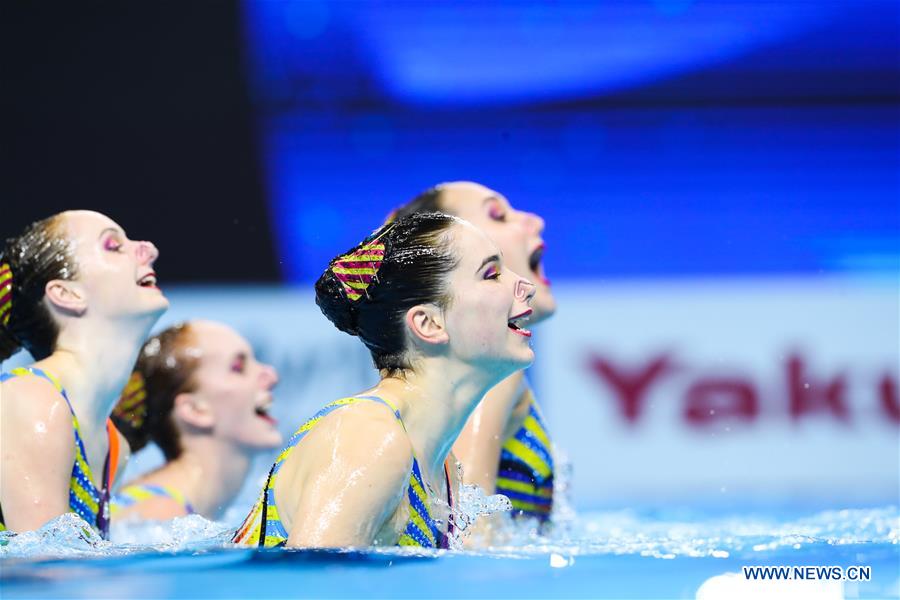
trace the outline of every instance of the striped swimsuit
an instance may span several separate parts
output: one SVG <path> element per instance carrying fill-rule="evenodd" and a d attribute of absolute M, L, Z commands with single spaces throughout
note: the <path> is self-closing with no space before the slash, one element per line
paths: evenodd
<path fill-rule="evenodd" d="M 496 488 L 498 493 L 507 496 L 512 503 L 514 516 L 533 517 L 545 522 L 551 514 L 553 498 L 553 470 L 552 445 L 531 390 L 526 389 L 529 405 L 529 413 L 519 430 L 505 442 L 502 448 Z"/>
<path fill-rule="evenodd" d="M 75 452 L 75 460 L 72 471 L 69 493 L 69 509 L 94 527 L 107 540 L 109 532 L 109 490 L 114 479 L 118 460 L 118 433 L 111 420 L 107 419 L 107 433 L 109 437 L 109 449 L 104 470 L 104 488 L 98 489 L 93 483 L 91 470 L 87 460 L 77 418 L 65 391 L 56 379 L 38 368 L 17 368 L 8 373 L 0 374 L 0 383 L 16 377 L 31 375 L 42 378 L 51 383 L 64 399 L 71 413 L 74 432 Z M 2 510 L 0 510 L 0 530 L 5 529 L 2 516 Z"/>
<path fill-rule="evenodd" d="M 295 432 L 273 466 L 259 499 L 232 539 L 234 543 L 245 546 L 272 547 L 283 546 L 290 535 L 281 522 L 275 497 L 275 485 L 279 471 L 287 458 L 296 446 L 321 419 L 336 409 L 361 401 L 374 401 L 386 405 L 400 421 L 400 413 L 386 401 L 376 396 L 362 396 L 341 399 L 327 405 L 308 420 Z M 427 548 L 448 548 L 448 535 L 441 530 L 428 508 L 429 499 L 418 463 L 414 455 L 407 489 L 410 511 L 410 517 L 397 545 Z M 449 477 L 445 467 L 448 496 L 452 508 Z M 452 520 L 447 533 L 453 533 Z"/>
<path fill-rule="evenodd" d="M 133 484 L 122 489 L 111 499 L 111 514 L 116 519 L 123 511 L 155 497 L 168 498 L 182 506 L 187 515 L 194 514 L 195 511 L 183 493 L 172 487 L 147 484 Z"/>

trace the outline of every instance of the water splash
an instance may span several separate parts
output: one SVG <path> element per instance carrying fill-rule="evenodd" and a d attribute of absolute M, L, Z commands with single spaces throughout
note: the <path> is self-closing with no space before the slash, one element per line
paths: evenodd
<path fill-rule="evenodd" d="M 8 531 L 0 532 L 0 557 L 6 558 L 19 557 L 75 557 L 99 555 L 112 555 L 117 550 L 112 543 L 104 540 L 91 528 L 89 524 L 75 513 L 66 513 L 50 521 L 38 530 L 19 533 Z"/>
<path fill-rule="evenodd" d="M 553 509 L 551 515 L 551 525 L 555 536 L 567 539 L 571 535 L 577 519 L 577 513 L 574 507 L 573 466 L 568 454 L 564 449 L 554 445 L 553 452 L 554 469 L 553 492 Z"/>
<path fill-rule="evenodd" d="M 569 565 L 577 555 L 631 555 L 669 559 L 677 557 L 754 558 L 777 552 L 858 545 L 898 547 L 900 543 L 900 509 L 896 506 L 868 509 L 832 510 L 797 519 L 755 515 L 739 515 L 717 518 L 701 513 L 692 517 L 679 514 L 675 519 L 652 511 L 621 510 L 583 514 L 559 526 L 553 521 L 549 526 L 508 518 L 509 503 L 504 496 L 486 494 L 476 486 L 465 486 L 453 514 L 458 532 L 451 541 L 451 551 L 476 550 L 479 554 L 525 558 L 540 555 L 549 556 L 554 567 Z M 230 547 L 229 538 L 234 528 L 231 524 L 209 521 L 196 514 L 161 523 L 119 523 L 114 525 L 111 542 L 102 540 L 86 523 L 72 512 L 55 519 L 37 531 L 21 533 L 0 532 L 0 558 L 22 558 L 116 556 L 149 551 L 165 552 L 198 551 Z M 484 544 L 473 544 L 470 534 L 489 518 L 501 523 Z M 372 548 L 375 553 L 433 555 L 441 553 L 393 548 Z"/>
<path fill-rule="evenodd" d="M 134 549 L 156 550 L 172 552 L 183 550 L 203 550 L 230 546 L 230 539 L 236 527 L 225 523 L 210 521 L 199 515 L 194 514 L 165 521 L 127 521 L 114 524 L 110 535 L 112 542 Z"/>
<path fill-rule="evenodd" d="M 88 524 L 75 513 L 66 513 L 52 520 L 36 531 L 17 533 L 6 531 L 0 533 L 0 557 L 11 558 L 117 556 L 150 551 L 175 552 L 183 550 L 199 551 L 216 548 L 230 547 L 230 537 L 234 530 L 233 526 L 210 521 L 198 515 L 191 515 L 167 521 L 135 521 L 115 523 L 112 528 L 110 541 L 103 540 Z"/>
<path fill-rule="evenodd" d="M 900 511 L 896 505 L 873 509 L 852 509 L 822 512 L 812 516 L 791 520 L 780 520 L 772 517 L 744 515 L 712 519 L 702 514 L 695 518 L 670 519 L 653 514 L 630 510 L 591 513 L 576 520 L 573 527 L 557 530 L 551 527 L 515 537 L 504 543 L 494 545 L 488 550 L 521 554 L 547 553 L 637 555 L 668 559 L 680 556 L 726 558 L 733 555 L 747 556 L 787 549 L 799 549 L 814 545 L 840 546 L 858 544 L 900 544 Z"/>
<path fill-rule="evenodd" d="M 502 516 L 512 510 L 512 504 L 506 496 L 499 494 L 489 495 L 485 493 L 483 489 L 475 485 L 461 484 L 458 501 L 452 509 L 452 517 L 454 525 L 454 534 L 450 539 L 450 549 L 457 550 L 462 550 L 468 537 L 473 534 L 479 521 L 486 521 L 495 515 Z"/>

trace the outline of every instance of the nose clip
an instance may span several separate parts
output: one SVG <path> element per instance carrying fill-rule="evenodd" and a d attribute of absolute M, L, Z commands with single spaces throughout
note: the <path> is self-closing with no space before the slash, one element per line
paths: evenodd
<path fill-rule="evenodd" d="M 137 255 L 139 260 L 150 263 L 154 262 L 158 258 L 159 252 L 152 242 L 142 241 L 138 243 L 138 248 Z"/>
<path fill-rule="evenodd" d="M 536 286 L 526 279 L 525 278 L 517 280 L 514 293 L 516 299 L 521 301 L 530 302 L 536 292 Z"/>

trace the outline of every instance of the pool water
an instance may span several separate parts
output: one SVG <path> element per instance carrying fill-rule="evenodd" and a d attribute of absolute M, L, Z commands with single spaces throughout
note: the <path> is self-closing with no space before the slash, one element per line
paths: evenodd
<path fill-rule="evenodd" d="M 900 598 L 900 510 L 893 506 L 807 514 L 759 514 L 725 515 L 686 511 L 607 511 L 582 514 L 544 537 L 525 527 L 486 551 L 405 552 L 395 548 L 340 552 L 322 551 L 250 550 L 227 547 L 231 527 L 194 516 L 129 532 L 134 539 L 153 540 L 151 545 L 131 541 L 105 542 L 85 533 L 77 520 L 66 514 L 39 531 L 20 535 L 0 534 L 2 598 L 210 598 L 351 597 L 384 598 L 695 598 L 702 585 L 701 598 L 783 597 L 788 598 Z M 739 573 L 744 565 L 870 565 L 871 582 L 786 582 L 770 588 L 752 587 L 764 584 L 721 577 L 727 573 Z"/>

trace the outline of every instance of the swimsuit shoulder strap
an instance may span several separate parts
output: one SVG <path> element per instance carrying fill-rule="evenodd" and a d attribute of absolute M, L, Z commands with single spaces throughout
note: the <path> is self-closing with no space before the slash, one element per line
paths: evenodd
<path fill-rule="evenodd" d="M 274 489 L 280 470 L 288 457 L 301 440 L 326 416 L 339 408 L 362 401 L 376 401 L 388 406 L 399 420 L 399 411 L 391 404 L 378 396 L 353 396 L 339 399 L 327 404 L 302 424 L 291 437 L 270 470 L 260 497 L 255 506 L 233 537 L 233 541 L 241 543 L 249 540 L 260 547 L 282 545 L 288 536 L 281 522 L 274 496 Z"/>
<path fill-rule="evenodd" d="M 70 493 L 70 504 L 77 501 L 84 502 L 83 496 L 91 497 L 92 501 L 88 509 L 93 512 L 93 495 L 99 498 L 97 513 L 97 527 L 105 537 L 108 532 L 108 517 L 105 513 L 110 488 L 116 473 L 119 453 L 119 441 L 117 431 L 110 420 L 107 419 L 108 451 L 100 490 L 93 484 L 91 468 L 89 464 L 77 417 L 66 392 L 59 380 L 48 372 L 36 367 L 24 367 L 14 369 L 0 377 L 0 381 L 6 381 L 15 377 L 30 375 L 44 379 L 51 384 L 67 403 L 72 419 L 76 454 L 73 469 Z"/>
<path fill-rule="evenodd" d="M 83 456 L 84 450 L 77 419 L 73 408 L 65 390 L 57 378 L 41 369 L 34 367 L 21 367 L 13 369 L 8 373 L 0 374 L 0 382 L 4 382 L 14 378 L 29 375 L 35 376 L 43 379 L 50 383 L 63 398 L 66 402 L 72 416 L 75 431 L 76 445 Z"/>
<path fill-rule="evenodd" d="M 270 478 L 270 485 L 274 482 L 274 478 L 293 449 L 321 420 L 335 410 L 351 404 L 366 400 L 379 402 L 390 408 L 398 420 L 400 420 L 400 413 L 393 405 L 381 398 L 376 396 L 355 396 L 338 399 L 326 405 L 301 425 L 291 437 L 285 447 L 277 458 L 273 467 Z"/>
<path fill-rule="evenodd" d="M 66 392 L 57 378 L 39 368 L 33 367 L 20 367 L 12 369 L 9 373 L 0 374 L 0 382 L 4 382 L 14 378 L 28 375 L 32 375 L 43 379 L 50 383 L 56 390 L 66 401 L 70 409 L 73 413 L 71 405 Z"/>

